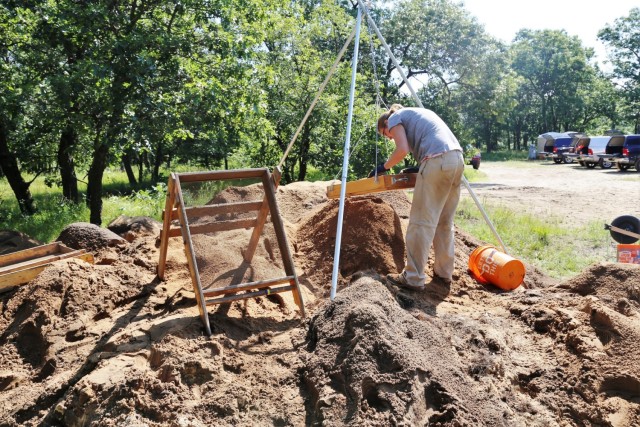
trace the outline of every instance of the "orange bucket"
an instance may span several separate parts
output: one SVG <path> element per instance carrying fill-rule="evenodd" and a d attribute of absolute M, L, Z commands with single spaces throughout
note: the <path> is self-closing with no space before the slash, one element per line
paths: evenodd
<path fill-rule="evenodd" d="M 483 284 L 490 283 L 504 290 L 512 290 L 516 288 L 523 282 L 525 274 L 525 268 L 522 262 L 504 253 L 497 250 L 494 246 L 487 245 L 477 247 L 471 254 L 469 260 L 468 267 L 471 274 L 477 281 Z"/>

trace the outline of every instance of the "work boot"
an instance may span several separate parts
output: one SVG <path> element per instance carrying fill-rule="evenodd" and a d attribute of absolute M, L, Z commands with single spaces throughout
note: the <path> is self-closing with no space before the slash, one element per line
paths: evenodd
<path fill-rule="evenodd" d="M 444 278 L 440 276 L 434 274 L 434 279 L 436 279 L 440 281 L 441 282 L 446 285 L 450 285 L 452 283 L 452 279 Z"/>
<path fill-rule="evenodd" d="M 420 291 L 425 289 L 424 285 L 420 286 L 415 286 L 408 283 L 403 273 L 391 273 L 386 276 L 387 281 L 391 284 L 398 287 L 414 291 Z"/>

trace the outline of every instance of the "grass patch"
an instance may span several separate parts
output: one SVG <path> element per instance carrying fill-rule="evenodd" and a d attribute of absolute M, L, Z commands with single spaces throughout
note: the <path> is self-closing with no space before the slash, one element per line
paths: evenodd
<path fill-rule="evenodd" d="M 522 150 L 518 151 L 512 150 L 499 150 L 501 151 L 487 152 L 482 152 L 482 161 L 527 161 L 528 157 L 528 150 Z"/>
<path fill-rule="evenodd" d="M 559 279 L 565 279 L 576 275 L 590 265 L 603 261 L 615 261 L 615 254 L 611 248 L 609 235 L 597 221 L 574 227 L 562 226 L 562 218 L 545 217 L 544 222 L 532 215 L 519 213 L 503 206 L 484 204 L 482 205 L 511 255 L 523 261 L 536 266 L 550 276 Z M 456 225 L 461 229 L 487 243 L 500 247 L 499 243 L 486 223 L 479 209 L 471 198 L 462 198 L 456 214 Z"/>
<path fill-rule="evenodd" d="M 90 214 L 89 209 L 83 201 L 78 204 L 71 203 L 63 198 L 61 188 L 57 187 L 48 187 L 44 182 L 44 177 L 39 177 L 29 186 L 39 212 L 30 216 L 21 213 L 12 191 L 5 178 L 0 180 L 0 229 L 20 231 L 44 243 L 54 241 L 65 227 L 74 222 L 89 222 Z M 102 225 L 105 226 L 121 214 L 129 216 L 147 216 L 160 220 L 166 196 L 166 184 L 161 183 L 154 186 L 146 184 L 146 188 L 136 190 L 130 188 L 125 174 L 118 171 L 107 171 L 105 174 L 102 219 Z M 86 192 L 86 184 L 79 182 L 79 190 L 83 199 Z"/>
<path fill-rule="evenodd" d="M 486 181 L 487 179 L 487 175 L 483 172 L 478 169 L 474 169 L 470 167 L 465 167 L 464 171 L 464 175 L 468 182 L 479 182 Z"/>

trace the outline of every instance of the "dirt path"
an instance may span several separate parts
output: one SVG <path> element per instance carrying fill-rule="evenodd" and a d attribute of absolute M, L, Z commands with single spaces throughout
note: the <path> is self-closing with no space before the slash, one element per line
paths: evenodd
<path fill-rule="evenodd" d="M 640 216 L 640 173 L 634 171 L 620 172 L 616 169 L 588 169 L 577 164 L 556 164 L 545 161 L 535 162 L 482 162 L 479 170 L 488 176 L 487 181 L 471 183 L 471 187 L 482 202 L 489 204 L 502 204 L 512 209 L 542 216 L 550 216 L 561 219 L 563 223 L 575 225 L 576 221 L 595 221 L 608 224 L 615 218 L 622 215 Z M 469 197 L 468 192 L 463 190 L 463 197 Z"/>

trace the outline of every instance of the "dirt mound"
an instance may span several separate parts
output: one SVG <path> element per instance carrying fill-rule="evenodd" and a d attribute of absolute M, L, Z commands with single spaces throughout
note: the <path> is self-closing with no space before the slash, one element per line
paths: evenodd
<path fill-rule="evenodd" d="M 528 264 L 525 284 L 511 293 L 477 283 L 466 273 L 469 254 L 483 242 L 456 230 L 456 268 L 451 285 L 430 279 L 424 292 L 402 291 L 379 280 L 384 273 L 402 269 L 408 201 L 401 191 L 349 199 L 345 211 L 337 298 L 329 300 L 338 204 L 325 198 L 326 183 L 299 183 L 278 188 L 277 199 L 294 254 L 308 317 L 302 320 L 290 292 L 207 307 L 213 336 L 205 337 L 181 238 L 170 239 L 164 282 L 155 277 L 159 253 L 154 235 L 136 234 L 130 243 L 110 245 L 124 240 L 111 232 L 75 225 L 71 247 L 95 248 L 98 253 L 96 265 L 72 259 L 54 263 L 30 283 L 0 296 L 0 425 L 191 426 L 222 425 L 356 425 L 635 426 L 640 418 L 640 307 L 638 301 L 640 266 L 613 264 L 594 265 L 575 278 L 559 284 Z M 249 264 L 243 257 L 252 230 L 246 229 L 200 234 L 194 237 L 194 249 L 204 287 L 273 278 L 284 273 L 272 226 L 268 225 Z M 224 189 L 214 202 L 261 200 L 261 188 Z"/>
<path fill-rule="evenodd" d="M 127 244 L 127 241 L 110 230 L 99 227 L 93 224 L 80 222 L 71 224 L 64 229 L 62 231 L 56 240 L 61 242 L 74 249 L 86 249 L 89 251 L 98 251 L 110 247 Z"/>
<path fill-rule="evenodd" d="M 424 321 L 418 320 L 398 305 L 387 288 L 379 282 L 368 278 L 361 278 L 345 290 L 312 320 L 306 344 L 307 353 L 303 355 L 303 378 L 312 395 L 307 407 L 316 422 L 332 425 L 349 425 L 368 426 L 393 425 L 489 425 L 503 418 L 500 396 L 487 396 L 484 391 L 467 373 L 450 341 L 450 336 L 443 332 L 448 325 L 435 317 Z"/>
<path fill-rule="evenodd" d="M 11 253 L 41 245 L 42 243 L 21 232 L 10 230 L 0 230 L 0 255 Z"/>
<path fill-rule="evenodd" d="M 640 270 L 637 265 L 616 263 L 603 263 L 591 266 L 575 277 L 559 285 L 558 289 L 565 289 L 583 296 L 592 295 L 602 298 L 607 301 L 617 300 L 617 306 L 625 306 L 629 304 L 635 305 L 635 308 L 640 308 Z"/>
<path fill-rule="evenodd" d="M 339 268 L 339 284 L 343 286 L 348 282 L 347 278 L 359 271 L 370 270 L 383 274 L 401 270 L 404 265 L 405 250 L 403 232 L 399 217 L 391 206 L 376 197 L 360 197 L 347 200 L 344 207 L 342 237 Z M 328 295 L 326 285 L 331 283 L 337 228 L 339 204 L 337 199 L 326 203 L 323 207 L 301 222 L 294 245 L 296 262 L 307 272 L 301 278 L 320 285 L 324 288 L 317 289 L 323 297 Z"/>
<path fill-rule="evenodd" d="M 130 242 L 141 236 L 159 236 L 162 228 L 162 223 L 151 218 L 142 216 L 131 217 L 124 215 L 120 215 L 108 224 L 107 228 L 111 231 L 121 236 Z"/>
<path fill-rule="evenodd" d="M 281 216 L 285 222 L 292 223 L 297 223 L 311 212 L 317 207 L 326 203 L 326 188 L 330 183 L 318 182 L 314 183 L 304 182 L 298 182 L 279 187 L 276 195 Z"/>

